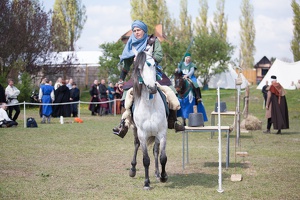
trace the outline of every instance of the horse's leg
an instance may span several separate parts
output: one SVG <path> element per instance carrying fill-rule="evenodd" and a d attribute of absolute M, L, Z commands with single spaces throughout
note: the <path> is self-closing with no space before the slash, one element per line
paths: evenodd
<path fill-rule="evenodd" d="M 160 142 L 160 152 L 161 150 L 160 158 L 161 168 L 162 166 L 160 180 L 162 182 L 166 182 L 168 178 L 168 176 L 165 169 L 167 161 L 166 148 L 166 138 L 162 138 Z"/>
<path fill-rule="evenodd" d="M 160 147 L 159 142 L 155 141 L 155 143 L 153 147 L 153 153 L 155 160 L 155 176 L 158 181 L 160 178 L 159 165 L 158 167 L 159 162 L 158 164 L 159 147 L 159 145 Z"/>
<path fill-rule="evenodd" d="M 149 188 L 150 190 L 150 185 L 149 172 L 150 158 L 148 154 L 147 145 L 145 141 L 141 144 L 141 145 L 143 153 L 143 162 L 145 173 L 144 189 L 148 190 Z"/>
<path fill-rule="evenodd" d="M 132 166 L 129 172 L 129 176 L 131 177 L 135 177 L 136 173 L 136 166 L 137 162 L 136 162 L 138 147 L 139 149 L 140 144 L 139 140 L 137 136 L 137 129 L 135 126 L 133 130 L 134 134 L 134 153 L 133 158 L 131 164 Z"/>

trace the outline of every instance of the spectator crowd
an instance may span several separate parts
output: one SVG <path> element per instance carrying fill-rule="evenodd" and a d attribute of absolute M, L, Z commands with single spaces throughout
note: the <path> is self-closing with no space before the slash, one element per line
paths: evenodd
<path fill-rule="evenodd" d="M 53 85 L 52 81 L 47 78 L 42 79 L 39 86 L 39 91 L 34 100 L 43 104 L 39 106 L 39 114 L 42 124 L 51 123 L 51 117 L 78 117 L 78 102 L 80 99 L 80 91 L 76 84 L 72 78 L 64 80 L 60 76 Z M 123 92 L 123 80 L 115 84 L 109 82 L 107 86 L 104 78 L 99 81 L 95 79 L 89 91 L 91 97 L 89 109 L 94 117 L 96 115 L 101 116 L 115 113 L 117 114 L 121 114 L 124 101 L 122 100 Z M 6 88 L 0 84 L 0 127 L 14 127 L 18 125 L 17 120 L 20 113 L 20 108 L 18 98 L 20 91 L 14 84 L 13 79 L 8 79 L 8 84 Z M 113 99 L 119 99 L 116 101 Z M 115 101 L 116 105 L 114 105 Z"/>

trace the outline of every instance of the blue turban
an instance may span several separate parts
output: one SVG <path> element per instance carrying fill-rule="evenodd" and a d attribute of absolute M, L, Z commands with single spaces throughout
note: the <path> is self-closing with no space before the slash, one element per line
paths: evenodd
<path fill-rule="evenodd" d="M 130 58 L 135 56 L 134 52 L 132 51 L 132 47 L 133 45 L 138 52 L 144 51 L 147 45 L 147 40 L 148 36 L 147 34 L 148 30 L 147 25 L 143 22 L 139 20 L 135 20 L 132 24 L 132 32 L 135 27 L 141 28 L 144 32 L 144 34 L 143 38 L 139 39 L 136 38 L 133 33 L 131 35 L 124 49 L 120 58 L 120 63 L 125 59 Z"/>
<path fill-rule="evenodd" d="M 146 33 L 148 32 L 148 30 L 147 25 L 143 22 L 139 20 L 135 20 L 132 24 L 131 28 L 133 32 L 133 30 L 136 26 L 137 27 L 141 29 Z"/>

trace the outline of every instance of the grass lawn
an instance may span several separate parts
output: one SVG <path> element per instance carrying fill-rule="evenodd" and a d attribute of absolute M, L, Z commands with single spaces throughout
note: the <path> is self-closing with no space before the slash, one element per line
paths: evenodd
<path fill-rule="evenodd" d="M 26 109 L 26 117 L 34 116 L 38 123 L 39 128 L 23 128 L 23 108 L 19 117 L 19 126 L 15 128 L 0 128 L 0 199 L 122 199 L 238 199 L 270 199 L 274 200 L 291 199 L 300 199 L 300 91 L 288 91 L 286 96 L 289 109 L 290 129 L 282 131 L 282 135 L 270 134 L 263 134 L 261 130 L 241 134 L 240 146 L 236 150 L 248 152 L 249 156 L 244 158 L 235 156 L 235 131 L 230 134 L 230 162 L 229 169 L 222 168 L 224 193 L 217 192 L 218 186 L 218 137 L 210 138 L 210 133 L 189 133 L 189 163 L 183 171 L 182 166 L 182 134 L 168 129 L 167 152 L 168 160 L 166 168 L 169 178 L 167 183 L 159 183 L 154 176 L 154 160 L 151 152 L 151 164 L 150 169 L 151 191 L 143 191 L 144 173 L 141 150 L 138 155 L 137 174 L 135 178 L 130 178 L 128 174 L 133 153 L 133 137 L 130 130 L 124 140 L 112 134 L 112 128 L 117 125 L 120 120 L 120 116 L 91 116 L 86 104 L 81 106 L 81 117 L 85 123 L 80 124 L 72 123 L 73 118 L 65 118 L 65 124 L 61 125 L 58 118 L 52 119 L 52 124 L 41 124 L 37 108 Z M 263 123 L 263 129 L 267 128 L 264 114 L 262 93 L 253 86 L 250 91 L 249 113 L 260 119 Z M 214 110 L 214 104 L 216 100 L 216 90 L 201 91 L 209 120 L 205 125 L 210 125 L 210 112 Z M 235 110 L 236 90 L 221 90 L 221 100 L 226 102 L 228 110 Z M 223 167 L 225 167 L 226 136 L 223 132 L 222 137 Z M 221 125 L 233 125 L 233 117 L 222 117 Z M 239 182 L 232 182 L 230 178 L 232 174 L 242 174 L 243 180 Z M 86 91 L 82 97 L 82 101 L 88 101 L 88 95 Z M 244 91 L 240 96 L 244 98 Z M 243 106 L 241 101 L 241 111 Z"/>

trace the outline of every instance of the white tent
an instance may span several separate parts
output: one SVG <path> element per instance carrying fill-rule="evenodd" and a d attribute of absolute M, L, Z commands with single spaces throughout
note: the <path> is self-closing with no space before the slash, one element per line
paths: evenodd
<path fill-rule="evenodd" d="M 208 84 L 208 88 L 218 88 L 218 87 L 226 89 L 235 89 L 236 87 L 236 79 L 238 78 L 238 74 L 233 68 L 231 64 L 230 65 L 229 63 L 228 68 L 226 71 L 219 74 L 213 75 L 210 79 L 209 83 Z M 242 83 L 241 88 L 243 89 L 249 85 L 248 81 L 241 72 Z M 201 79 L 201 75 L 198 79 L 198 83 L 202 88 Z M 210 68 L 210 72 L 212 71 Z"/>
<path fill-rule="evenodd" d="M 38 60 L 38 64 L 43 65 L 53 65 L 51 66 L 58 65 L 69 64 L 79 66 L 84 66 L 88 65 L 90 68 L 91 66 L 98 67 L 99 65 L 99 58 L 104 54 L 100 51 L 68 51 L 64 52 L 55 52 L 51 53 L 47 59 L 42 59 Z"/>
<path fill-rule="evenodd" d="M 284 89 L 295 89 L 295 87 L 291 87 L 292 80 L 296 85 L 297 82 L 300 78 L 300 61 L 292 63 L 288 63 L 277 59 L 275 61 L 267 73 L 257 87 L 257 89 L 262 89 L 262 88 L 268 80 L 270 85 L 270 80 L 272 75 L 274 75 L 277 77 L 277 81 L 282 85 Z"/>

